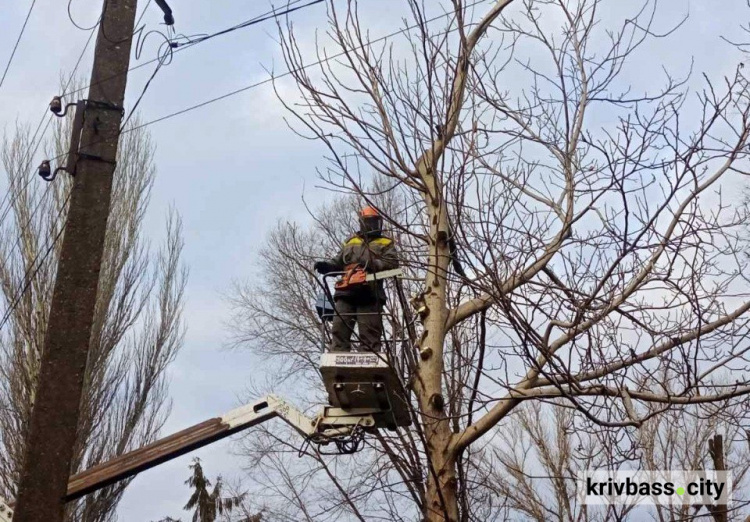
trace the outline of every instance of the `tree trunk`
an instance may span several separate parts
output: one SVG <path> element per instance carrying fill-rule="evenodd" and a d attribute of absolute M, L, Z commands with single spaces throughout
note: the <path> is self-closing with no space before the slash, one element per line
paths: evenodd
<path fill-rule="evenodd" d="M 446 304 L 446 277 L 450 260 L 448 241 L 448 223 L 440 196 L 440 190 L 435 190 L 436 196 L 430 203 L 430 245 L 428 271 L 426 275 L 424 299 L 427 314 L 423 317 L 424 331 L 420 346 L 421 363 L 418 374 L 418 392 L 426 441 L 427 465 L 427 489 L 423 515 L 426 522 L 455 522 L 459 521 L 457 495 L 457 479 L 456 460 L 452 445 L 453 436 L 448 419 L 445 414 L 445 400 L 443 396 L 444 346 L 448 312 Z"/>
<path fill-rule="evenodd" d="M 458 522 L 459 518 L 457 491 L 457 479 L 456 460 L 450 450 L 450 441 L 452 436 L 446 421 L 442 421 L 436 430 L 426 430 L 426 435 L 428 439 L 428 456 L 431 465 L 428 469 L 428 475 L 424 513 L 424 522 Z"/>

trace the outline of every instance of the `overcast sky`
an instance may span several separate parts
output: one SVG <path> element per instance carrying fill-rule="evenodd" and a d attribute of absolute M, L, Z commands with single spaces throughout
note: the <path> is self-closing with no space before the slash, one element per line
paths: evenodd
<path fill-rule="evenodd" d="M 188 329 L 185 345 L 170 371 L 170 390 L 175 406 L 163 433 L 167 434 L 235 407 L 249 380 L 264 370 L 247 352 L 223 349 L 228 333 L 229 308 L 221 296 L 229 290 L 232 280 L 251 277 L 254 261 L 265 234 L 278 219 L 306 219 L 301 197 L 312 203 L 331 196 L 316 187 L 315 166 L 324 166 L 322 147 L 293 135 L 284 122 L 285 113 L 269 84 L 149 127 L 157 147 L 156 158 L 158 173 L 147 221 L 147 232 L 155 244 L 161 239 L 168 207 L 174 204 L 184 219 L 185 245 L 184 260 L 190 270 L 185 318 Z M 177 54 L 173 63 L 160 71 L 140 105 L 141 119 L 148 121 L 269 77 L 267 70 L 284 71 L 274 23 L 268 22 L 215 39 Z M 36 125 L 57 89 L 59 73 L 71 71 L 89 35 L 69 22 L 64 0 L 38 0 L 0 95 L 0 128 L 11 130 L 15 120 Z M 735 66 L 736 58 L 719 39 L 720 34 L 740 37 L 739 25 L 750 15 L 744 0 L 662 0 L 663 19 L 690 11 L 690 19 L 668 43 L 655 45 L 644 59 L 641 70 L 657 70 L 663 65 L 675 73 L 686 72 L 692 59 L 696 70 L 720 75 Z M 189 495 L 185 485 L 191 456 L 201 456 L 209 475 L 241 476 L 241 463 L 231 454 L 231 442 L 225 441 L 148 471 L 134 480 L 118 510 L 122 521 L 153 521 L 167 515 L 186 518 L 181 509 Z M 171 0 L 177 31 L 185 34 L 208 33 L 228 27 L 267 11 L 271 4 L 266 0 Z M 373 38 L 396 31 L 407 8 L 402 0 L 362 0 L 361 5 Z M 0 65 L 4 67 L 27 12 L 31 0 L 0 0 Z M 316 29 L 325 28 L 325 6 L 320 4 L 291 15 L 303 39 L 312 46 Z M 91 26 L 97 19 L 102 0 L 74 0 L 71 10 L 78 25 Z M 126 107 L 131 107 L 152 70 L 150 65 L 130 74 Z M 152 1 L 142 21 L 151 29 L 160 29 L 161 13 Z M 140 61 L 154 58 L 159 37 L 148 38 Z M 81 72 L 89 74 L 92 45 L 82 61 Z M 654 76 L 635 74 L 632 81 L 646 85 Z M 292 91 L 282 82 L 282 92 Z M 611 5 L 628 5 L 614 0 Z"/>

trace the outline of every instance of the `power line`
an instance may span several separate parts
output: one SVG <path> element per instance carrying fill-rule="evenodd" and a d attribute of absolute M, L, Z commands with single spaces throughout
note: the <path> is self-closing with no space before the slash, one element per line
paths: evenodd
<path fill-rule="evenodd" d="M 187 45 L 200 43 L 207 40 L 230 33 L 234 31 L 248 27 L 275 18 L 324 2 L 326 0 L 312 0 L 306 4 L 294 7 L 290 7 L 295 3 L 298 3 L 302 0 L 298 0 L 289 4 L 285 10 L 276 12 L 275 9 L 264 15 L 259 15 L 259 17 L 241 23 L 223 30 L 211 34 L 190 39 L 182 45 Z"/>
<path fill-rule="evenodd" d="M 421 21 L 363 44 L 302 66 L 295 70 L 288 70 L 282 73 L 215 97 L 144 123 L 130 128 L 121 130 L 117 136 L 143 128 L 195 110 L 214 103 L 272 82 L 300 71 L 326 63 L 334 59 L 339 58 L 353 51 L 365 49 L 373 45 L 408 32 L 421 26 L 452 15 L 454 13 L 444 13 Z M 467 9 L 475 6 L 486 0 L 478 0 L 466 6 Z M 64 153 L 53 158 L 49 161 L 54 161 L 68 155 Z M 111 139 L 116 136 L 110 136 L 101 140 Z M 449 33 L 457 30 L 454 28 L 447 31 Z M 96 142 L 85 146 L 93 145 L 100 142 Z"/>
<path fill-rule="evenodd" d="M 158 57 L 128 69 L 129 72 L 155 62 L 159 62 L 148 80 L 123 125 L 121 134 L 125 132 L 125 126 L 132 116 L 157 73 L 163 65 L 170 63 L 174 53 L 194 46 L 207 40 L 275 18 L 320 3 L 326 0 L 314 0 L 303 5 L 297 5 L 303 0 L 295 0 L 288 3 L 286 9 L 282 11 L 272 10 L 224 30 L 208 35 L 203 35 L 183 43 L 177 42 L 173 44 L 167 37 L 165 43 L 169 45 L 163 53 L 160 48 Z M 90 34 L 83 51 L 79 57 L 73 72 L 77 69 L 94 32 L 99 25 L 99 21 L 90 28 L 81 28 L 73 19 L 70 12 L 72 0 L 68 4 L 68 12 L 71 23 L 80 29 L 90 30 Z M 87 88 L 85 87 L 66 93 L 67 87 L 71 82 L 73 74 L 64 89 L 62 96 L 75 94 Z M 151 2 L 149 0 L 139 16 L 136 26 L 141 22 Z M 10 202 L 0 218 L 1 224 L 12 207 L 12 202 Z M 41 137 L 39 141 L 29 159 L 30 164 L 41 143 Z M 96 84 L 109 80 L 120 75 L 119 74 L 100 80 Z M 41 136 L 44 135 L 52 119 L 51 115 Z M 144 27 L 140 27 L 134 32 L 139 34 L 139 41 Z M 24 188 L 28 187 L 34 176 L 30 176 Z M 10 191 L 0 205 L 0 209 L 9 196 Z M 136 47 L 136 54 L 143 45 L 139 43 Z M 40 123 L 40 127 L 44 119 L 44 115 Z M 39 126 L 34 134 L 38 134 Z M 61 155 L 54 159 L 59 159 Z M 169 58 L 169 62 L 165 61 Z"/>
<path fill-rule="evenodd" d="M 309 68 L 323 64 L 345 55 L 354 50 L 360 50 L 410 31 L 418 27 L 448 16 L 452 13 L 445 13 L 414 24 L 351 49 L 346 50 L 302 66 L 295 70 L 288 70 L 283 73 L 232 91 L 186 108 L 166 115 L 137 126 L 121 130 L 117 136 L 164 121 L 241 93 L 271 82 L 275 80 Z M 17 303 L 30 284 L 30 280 L 27 280 L 25 287 L 16 299 L 13 305 L 0 323 L 0 330 L 4 326 Z M 63 228 L 57 235 L 45 254 L 45 257 L 36 269 L 34 275 L 35 276 L 54 245 L 59 238 Z M 478 0 L 466 7 L 473 7 L 483 1 Z M 53 159 L 56 160 L 68 154 L 62 154 Z M 315 0 L 311 5 L 322 0 Z M 62 208 L 67 205 L 67 198 L 65 203 Z M 456 29 L 451 29 L 450 32 Z"/>
<path fill-rule="evenodd" d="M 0 216 L 0 224 L 2 224 L 13 206 L 13 201 L 9 199 L 14 193 L 17 198 L 19 193 L 26 190 L 30 184 L 36 178 L 30 170 L 33 160 L 54 116 L 47 114 L 46 108 L 36 129 L 29 145 L 29 149 L 34 149 L 28 157 L 28 161 L 25 170 L 30 171 L 28 177 L 24 186 L 18 191 L 13 191 L 9 189 L 0 205 L 0 210 L 7 201 L 8 205 Z M 89 29 L 89 35 L 82 50 L 68 79 L 63 88 L 62 97 L 68 96 L 74 93 L 79 92 L 84 89 L 79 89 L 70 93 L 66 92 L 72 82 L 98 26 L 98 24 Z M 49 192 L 50 186 L 49 184 L 36 206 L 32 211 L 25 226 L 29 227 L 35 216 Z M 139 17 L 135 25 L 139 25 L 152 1 L 148 0 Z M 36 138 L 44 121 L 46 116 L 47 122 L 42 133 L 39 137 L 39 142 L 36 142 Z M 16 245 L 20 248 L 20 238 Z M 76 25 L 72 19 L 70 20 Z"/>
<path fill-rule="evenodd" d="M 4 71 L 2 78 L 0 78 L 0 87 L 2 87 L 13 59 L 18 48 L 21 40 L 23 36 L 28 22 L 35 5 L 36 0 L 32 0 L 30 7 L 22 27 L 19 35 L 16 41 Z"/>
<path fill-rule="evenodd" d="M 307 6 L 308 5 L 292 8 L 295 4 L 298 4 L 304 0 L 293 0 L 287 4 L 287 10 L 278 13 L 275 8 L 230 28 L 213 33 L 209 35 L 201 35 L 190 37 L 182 35 L 177 35 L 177 37 L 187 39 L 183 42 L 175 41 L 176 47 L 173 47 L 173 54 L 189 49 L 200 43 L 213 38 L 233 31 L 237 29 L 242 29 L 261 22 L 287 14 Z M 160 61 L 162 55 L 129 68 L 128 73 Z M 100 79 L 98 83 L 107 81 L 121 75 L 116 74 Z M 81 88 L 67 94 L 74 94 L 85 89 Z M 316 0 L 309 5 L 313 5 L 326 0 Z"/>
<path fill-rule="evenodd" d="M 402 28 L 402 29 L 355 47 L 326 57 L 302 66 L 295 70 L 288 70 L 282 73 L 240 88 L 180 110 L 141 124 L 128 130 L 127 132 L 152 125 L 160 122 L 192 111 L 233 96 L 272 82 L 276 80 L 293 74 L 328 62 L 334 59 L 344 56 L 353 51 L 361 50 L 394 37 L 408 32 L 425 24 L 431 23 L 437 20 L 451 15 L 453 13 L 445 13 Z M 476 6 L 484 0 L 478 0 L 466 7 L 469 8 Z M 450 29 L 449 33 L 456 29 Z"/>
<path fill-rule="evenodd" d="M 28 290 L 32 282 L 59 240 L 65 230 L 65 226 L 60 226 L 56 236 L 50 241 L 48 237 L 47 249 L 37 265 L 37 261 L 41 253 L 41 249 L 36 255 L 25 272 L 24 277 L 24 286 L 17 294 L 9 306 L 0 323 L 0 331 L 1 331 L 17 307 L 21 299 Z M 72 194 L 72 186 L 58 214 L 58 221 L 62 214 L 66 208 Z"/>
<path fill-rule="evenodd" d="M 5 325 L 18 305 L 23 296 L 28 290 L 32 282 L 64 232 L 65 227 L 61 226 L 58 232 L 52 241 L 48 243 L 46 251 L 34 270 L 33 274 L 30 273 L 39 258 L 41 251 L 37 253 L 24 275 L 24 286 L 14 299 L 10 303 L 9 307 L 0 324 L 0 332 Z M 47 110 L 46 109 L 34 133 L 29 147 L 34 146 L 34 150 L 28 156 L 28 162 L 25 170 L 29 169 L 39 147 L 54 116 L 50 115 L 47 119 L 47 123 L 35 147 L 34 143 L 45 118 Z M 66 96 L 65 92 L 73 81 L 86 51 L 99 24 L 88 29 L 90 33 L 88 38 L 64 87 L 62 96 Z M 21 230 L 30 226 L 36 214 L 50 193 L 51 185 L 47 185 L 44 193 L 39 199 L 37 204 L 30 214 L 28 222 Z M 56 221 L 60 219 L 72 195 L 72 186 L 62 205 Z M 1 224 L 13 206 L 13 200 L 10 200 L 6 209 L 0 219 Z M 28 178 L 21 191 L 26 190 L 35 177 L 30 172 Z M 136 25 L 140 23 L 152 0 L 148 1 L 142 12 Z M 0 209 L 13 191 L 17 198 L 20 191 L 14 191 L 9 190 L 4 201 L 0 205 Z M 16 246 L 20 249 L 21 235 L 18 231 Z M 79 89 L 68 94 L 78 92 L 83 89 Z M 77 25 L 71 18 L 71 22 Z M 70 2 L 67 8 L 70 9 Z"/>
<path fill-rule="evenodd" d="M 192 40 L 189 39 L 184 43 L 175 42 L 179 45 L 175 48 L 170 45 L 163 54 L 160 50 L 158 57 L 138 65 L 129 69 L 128 72 L 145 66 L 155 62 L 159 62 L 157 66 L 149 79 L 146 83 L 133 108 L 124 122 L 127 123 L 143 97 L 151 82 L 167 58 L 172 59 L 174 53 L 187 49 L 212 38 L 226 34 L 235 30 L 242 29 L 273 18 L 277 18 L 284 15 L 316 4 L 321 3 L 326 0 L 313 0 L 301 6 L 294 4 L 298 4 L 304 0 L 294 0 L 287 4 L 287 8 L 281 12 L 274 9 L 227 29 L 208 35 L 203 35 Z M 161 120 L 161 119 L 143 125 L 139 125 L 126 130 L 124 124 L 118 136 L 128 132 L 136 130 Z M 97 85 L 102 82 L 107 81 L 121 75 L 122 74 L 117 74 L 104 78 L 91 85 Z M 51 162 L 66 156 L 69 153 L 64 153 L 52 158 Z M 74 94 L 84 89 L 83 87 L 65 94 Z M 138 52 L 138 44 L 135 51 Z M 259 84 L 267 83 L 267 80 Z M 176 116 L 176 113 L 168 117 Z M 167 43 L 171 43 L 167 38 Z M 191 110 L 199 107 L 193 107 Z"/>
<path fill-rule="evenodd" d="M 139 55 L 147 37 L 154 32 L 164 37 L 164 41 L 159 48 L 157 58 L 141 64 L 141 66 L 158 61 L 157 65 L 146 83 L 124 122 L 120 127 L 124 130 L 146 93 L 152 82 L 162 66 L 171 64 L 174 53 L 183 48 L 188 48 L 213 38 L 227 34 L 272 19 L 324 2 L 326 0 L 313 0 L 305 4 L 294 6 L 294 4 L 298 4 L 303 0 L 296 0 L 288 3 L 286 9 L 281 11 L 272 10 L 266 13 L 226 29 L 210 34 L 190 37 L 178 36 L 186 39 L 183 43 L 170 38 L 159 31 L 151 31 L 142 37 L 143 26 L 135 31 L 140 35 L 136 47 L 136 60 Z"/>

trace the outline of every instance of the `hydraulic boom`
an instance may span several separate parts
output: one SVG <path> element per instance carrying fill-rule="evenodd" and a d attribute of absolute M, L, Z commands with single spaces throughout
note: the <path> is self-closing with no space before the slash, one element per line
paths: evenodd
<path fill-rule="evenodd" d="M 376 352 L 335 353 L 327 352 L 321 356 L 321 373 L 330 401 L 315 418 L 310 418 L 288 402 L 276 396 L 271 395 L 231 411 L 224 415 L 207 420 L 79 473 L 70 478 L 65 499 L 71 501 L 211 443 L 227 437 L 276 417 L 280 418 L 301 435 L 307 443 L 325 446 L 333 443 L 338 453 L 354 453 L 361 448 L 365 433 L 382 428 L 394 429 L 411 424 L 408 403 L 399 374 L 395 372 L 388 354 Z M 401 277 L 400 268 L 366 275 L 366 282 Z M 0 522 L 8 522 L 12 516 L 11 509 L 0 501 Z M 332 304 L 321 304 L 322 316 L 330 320 Z M 326 319 L 322 330 L 325 338 Z M 328 291 L 328 301 L 333 302 Z"/>
<path fill-rule="evenodd" d="M 270 395 L 262 399 L 233 410 L 222 416 L 207 420 L 131 452 L 72 476 L 68 484 L 66 500 L 70 501 L 182 455 L 186 453 L 274 418 L 278 416 L 311 443 L 326 445 L 333 442 L 341 453 L 349 453 L 356 450 L 365 430 L 373 429 L 375 425 L 373 415 L 378 409 L 361 408 L 354 410 L 345 410 L 328 406 L 314 419 L 309 418 L 292 405 L 278 397 Z"/>

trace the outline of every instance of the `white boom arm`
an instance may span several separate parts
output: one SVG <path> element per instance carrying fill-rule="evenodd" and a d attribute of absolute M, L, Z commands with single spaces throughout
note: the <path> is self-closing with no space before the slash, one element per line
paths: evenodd
<path fill-rule="evenodd" d="M 282 419 L 304 437 L 314 443 L 321 444 L 347 436 L 357 429 L 372 428 L 375 423 L 371 410 L 346 411 L 336 408 L 326 407 L 315 419 L 311 419 L 289 403 L 273 394 L 262 399 L 233 410 L 219 417 L 213 418 L 179 432 L 75 475 L 69 481 L 66 499 L 70 501 L 196 449 L 276 417 Z"/>

